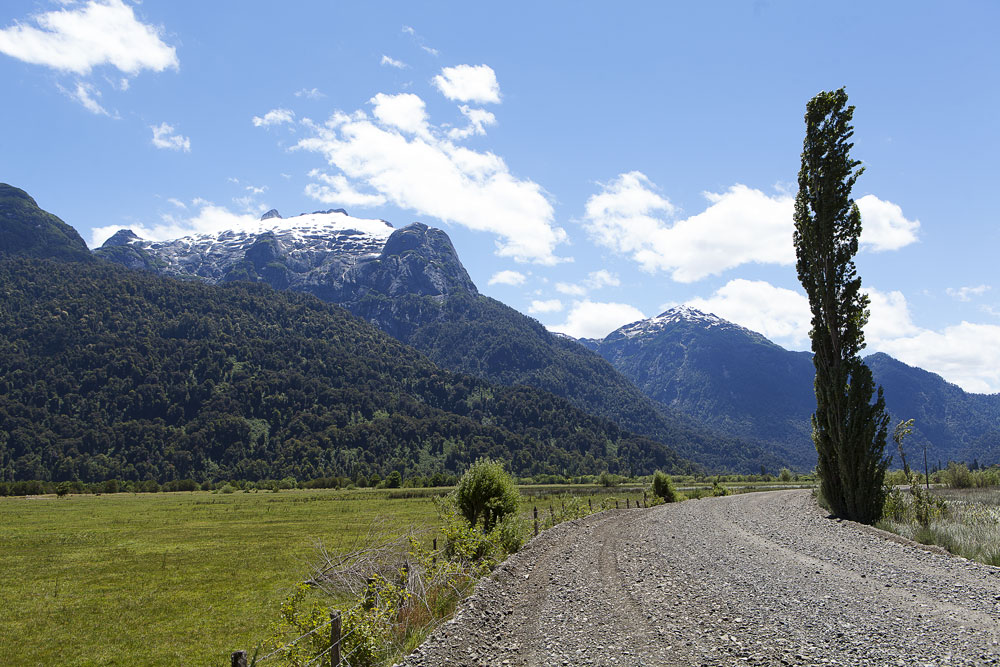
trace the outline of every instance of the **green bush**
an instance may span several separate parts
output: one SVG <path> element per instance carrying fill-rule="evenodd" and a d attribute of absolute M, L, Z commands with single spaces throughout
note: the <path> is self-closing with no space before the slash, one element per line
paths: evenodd
<path fill-rule="evenodd" d="M 942 472 L 942 476 L 946 485 L 952 488 L 970 488 L 974 486 L 973 474 L 971 473 L 966 465 L 953 462 L 949 462 L 947 470 Z"/>
<path fill-rule="evenodd" d="M 520 501 L 520 495 L 513 479 L 506 471 L 502 462 L 480 457 L 461 478 L 455 491 L 455 504 L 470 526 L 475 527 L 482 517 L 483 533 L 489 533 L 505 516 L 517 513 Z"/>
<path fill-rule="evenodd" d="M 672 483 L 670 476 L 660 471 L 656 471 L 653 476 L 652 488 L 654 495 L 660 498 L 665 502 L 670 503 L 678 501 L 678 494 Z"/>

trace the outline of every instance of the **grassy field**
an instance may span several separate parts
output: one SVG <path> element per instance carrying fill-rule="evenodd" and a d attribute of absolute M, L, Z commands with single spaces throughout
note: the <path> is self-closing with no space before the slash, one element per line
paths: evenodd
<path fill-rule="evenodd" d="M 128 665 L 227 664 L 231 650 L 250 650 L 269 636 L 281 603 L 297 583 L 308 577 L 318 540 L 330 548 L 351 544 L 380 519 L 389 531 L 425 528 L 432 532 L 439 524 L 432 498 L 444 489 L 396 489 L 392 490 L 302 490 L 224 494 L 204 492 L 51 496 L 0 498 L 0 665 Z M 540 527 L 618 503 L 622 507 L 642 501 L 643 486 L 533 485 L 521 488 L 527 530 L 531 530 L 531 508 L 538 506 Z"/>
<path fill-rule="evenodd" d="M 266 637 L 278 614 L 278 607 L 294 584 L 306 577 L 317 539 L 332 547 L 363 534 L 375 518 L 384 518 L 391 529 L 436 525 L 434 505 L 429 497 L 389 499 L 387 492 L 315 490 L 274 493 L 182 493 L 55 496 L 0 499 L 0 665 L 227 665 L 230 650 L 251 649 Z"/>
<path fill-rule="evenodd" d="M 933 489 L 930 493 L 932 498 L 945 501 L 943 506 L 934 505 L 923 523 L 910 510 L 916 502 L 909 495 L 903 494 L 904 507 L 893 516 L 887 516 L 878 525 L 882 528 L 922 543 L 938 545 L 955 554 L 995 566 L 1000 566 L 1000 487 L 971 489 Z"/>

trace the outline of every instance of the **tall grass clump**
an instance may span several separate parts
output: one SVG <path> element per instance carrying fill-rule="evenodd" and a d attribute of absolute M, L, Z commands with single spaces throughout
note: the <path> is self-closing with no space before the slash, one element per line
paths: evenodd
<path fill-rule="evenodd" d="M 914 483 L 906 494 L 897 488 L 889 491 L 879 527 L 924 544 L 939 546 L 957 555 L 991 565 L 1000 566 L 1000 489 L 951 489 L 930 491 Z"/>
<path fill-rule="evenodd" d="M 679 500 L 679 495 L 672 483 L 671 477 L 661 471 L 656 471 L 653 476 L 652 484 L 652 488 L 654 495 L 660 498 L 667 503 L 675 502 Z"/>

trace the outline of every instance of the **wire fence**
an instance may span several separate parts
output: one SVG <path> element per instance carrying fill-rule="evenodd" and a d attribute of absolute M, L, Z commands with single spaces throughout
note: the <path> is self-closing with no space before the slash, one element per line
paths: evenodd
<path fill-rule="evenodd" d="M 320 653 L 305 663 L 306 667 L 323 664 L 323 660 L 326 656 L 331 655 L 330 667 L 350 667 L 349 657 L 362 648 L 364 644 L 358 644 L 349 652 L 345 655 L 341 655 L 341 647 L 358 631 L 357 627 L 353 628 L 346 634 L 342 634 L 342 623 L 344 615 L 351 615 L 363 606 L 363 602 L 343 612 L 336 610 L 331 610 L 329 619 L 270 652 L 262 657 L 255 657 L 248 663 L 246 651 L 236 651 L 231 654 L 231 667 L 247 667 L 259 665 L 272 659 L 277 658 L 288 652 L 305 639 L 318 635 L 322 630 L 330 629 L 330 645 Z"/>

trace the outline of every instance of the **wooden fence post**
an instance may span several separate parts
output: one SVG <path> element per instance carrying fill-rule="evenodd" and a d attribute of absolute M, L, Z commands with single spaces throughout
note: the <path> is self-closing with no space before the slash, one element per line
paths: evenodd
<path fill-rule="evenodd" d="M 341 648 L 340 644 L 342 637 L 342 620 L 339 610 L 331 610 L 330 614 L 331 620 L 331 667 L 340 667 L 341 663 Z"/>
<path fill-rule="evenodd" d="M 534 536 L 538 536 L 539 532 L 538 519 L 538 513 L 537 506 L 533 506 L 534 528 Z"/>
<path fill-rule="evenodd" d="M 433 538 L 432 547 L 432 564 L 436 564 L 437 542 L 437 537 Z"/>
<path fill-rule="evenodd" d="M 628 498 L 626 498 L 626 508 L 629 509 L 630 509 L 630 499 Z"/>
<path fill-rule="evenodd" d="M 592 513 L 593 509 L 592 498 L 588 498 L 588 501 L 589 509 Z"/>
<path fill-rule="evenodd" d="M 247 667 L 247 655 L 246 651 L 240 650 L 241 651 L 236 651 L 231 654 L 231 667 Z"/>
<path fill-rule="evenodd" d="M 619 509 L 619 502 L 616 498 L 615 502 L 615 506 L 616 510 Z"/>

